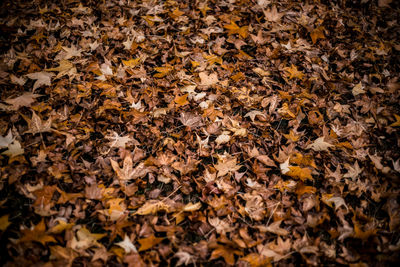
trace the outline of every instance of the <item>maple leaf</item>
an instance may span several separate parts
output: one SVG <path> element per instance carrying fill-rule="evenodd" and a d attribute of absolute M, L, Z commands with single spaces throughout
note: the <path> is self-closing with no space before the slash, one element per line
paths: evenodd
<path fill-rule="evenodd" d="M 290 74 L 289 79 L 297 78 L 301 80 L 303 79 L 304 73 L 298 70 L 296 66 L 292 64 L 291 67 L 286 67 L 285 70 L 286 71 Z"/>
<path fill-rule="evenodd" d="M 127 156 L 126 156 L 123 162 L 123 168 L 121 169 L 116 161 L 110 159 L 111 165 L 120 180 L 126 181 L 143 177 L 150 172 L 154 171 L 153 170 L 152 168 L 148 167 L 142 162 L 138 164 L 134 169 L 132 159 L 130 155 Z"/>
<path fill-rule="evenodd" d="M 32 133 L 34 135 L 38 133 L 48 132 L 52 131 L 51 124 L 52 124 L 52 120 L 50 117 L 44 124 L 38 115 L 32 110 L 32 117 L 33 118 L 29 119 L 24 116 L 24 119 L 27 121 L 29 130 L 25 131 L 24 134 L 28 133 Z"/>
<path fill-rule="evenodd" d="M 68 47 L 62 46 L 62 48 L 65 52 L 64 56 L 63 57 L 64 60 L 67 60 L 74 57 L 80 57 L 82 56 L 81 51 L 81 49 L 78 50 L 74 45 L 71 45 L 71 47 Z"/>
<path fill-rule="evenodd" d="M 346 164 L 348 171 L 347 173 L 342 176 L 345 178 L 352 178 L 354 181 L 362 172 L 363 168 L 360 168 L 358 162 L 356 161 L 353 166 Z"/>
<path fill-rule="evenodd" d="M 55 74 L 47 72 L 41 71 L 43 72 L 37 72 L 24 75 L 31 79 L 36 80 L 33 87 L 33 91 L 39 87 L 43 85 L 51 86 L 51 79 Z"/>
<path fill-rule="evenodd" d="M 230 265 L 234 265 L 235 262 L 234 255 L 243 255 L 243 252 L 239 250 L 234 249 L 227 246 L 218 245 L 214 250 L 211 255 L 210 260 L 216 259 L 220 257 L 223 257 L 226 263 Z"/>
<path fill-rule="evenodd" d="M 10 98 L 3 101 L 10 105 L 12 105 L 13 106 L 8 109 L 12 110 L 17 110 L 21 107 L 30 107 L 32 103 L 36 101 L 35 98 L 39 97 L 42 95 L 32 93 L 30 92 L 25 92 L 25 93 L 18 97 L 10 99 Z"/>
<path fill-rule="evenodd" d="M 64 59 L 59 62 L 59 66 L 55 68 L 44 69 L 47 71 L 58 72 L 57 76 L 55 77 L 58 78 L 62 77 L 65 75 L 72 76 L 76 74 L 77 72 L 77 71 L 73 64 L 69 61 Z"/>
<path fill-rule="evenodd" d="M 271 8 L 263 11 L 265 18 L 265 20 L 273 22 L 278 22 L 281 18 L 284 15 L 281 13 L 279 13 L 275 5 Z"/>
<path fill-rule="evenodd" d="M 213 217 L 215 218 L 209 218 L 208 220 L 211 226 L 212 226 L 216 229 L 217 233 L 225 235 L 228 232 L 230 232 L 234 230 L 234 227 L 230 226 L 229 222 L 226 219 L 222 220 L 217 217 Z"/>
<path fill-rule="evenodd" d="M 39 242 L 43 245 L 44 245 L 49 242 L 56 242 L 55 238 L 54 237 L 47 234 L 44 219 L 42 219 L 37 225 L 30 229 L 25 229 L 21 231 L 23 235 L 18 241 L 19 242 L 29 242 L 34 241 Z"/>
<path fill-rule="evenodd" d="M 324 137 L 319 137 L 311 144 L 306 147 L 306 149 L 313 149 L 315 151 L 329 151 L 328 148 L 333 147 L 335 146 L 324 141 Z"/>
<path fill-rule="evenodd" d="M 146 238 L 140 239 L 138 241 L 140 244 L 139 252 L 142 251 L 147 250 L 151 248 L 160 243 L 161 243 L 162 240 L 164 240 L 164 238 L 154 237 L 156 236 L 152 235 Z"/>
<path fill-rule="evenodd" d="M 120 242 L 116 243 L 115 244 L 123 248 L 124 249 L 126 254 L 128 254 L 132 252 L 137 252 L 137 250 L 133 243 L 131 241 L 127 234 L 125 234 L 124 240 Z"/>
<path fill-rule="evenodd" d="M 263 219 L 265 215 L 265 205 L 261 196 L 256 194 L 245 193 L 242 197 L 246 202 L 245 210 L 247 214 L 248 214 L 250 218 L 256 221 L 259 221 Z"/>
<path fill-rule="evenodd" d="M 109 135 L 105 137 L 110 140 L 109 145 L 112 149 L 112 147 L 125 148 L 127 143 L 132 142 L 133 140 L 129 135 L 123 136 L 124 137 L 117 135 L 119 134 L 114 131 L 112 131 L 112 135 Z"/>
<path fill-rule="evenodd" d="M 244 39 L 248 37 L 248 26 L 244 26 L 240 27 L 233 21 L 230 22 L 232 23 L 225 25 L 224 24 L 224 28 L 228 30 L 228 35 L 239 34 L 240 37 L 244 38 Z"/>
<path fill-rule="evenodd" d="M 225 176 L 227 174 L 231 172 L 234 172 L 240 169 L 241 166 L 237 165 L 237 159 L 234 157 L 230 156 L 230 155 L 225 153 L 224 155 L 220 156 L 219 155 L 219 160 L 217 165 L 214 165 L 215 168 L 218 172 L 217 177 Z"/>
<path fill-rule="evenodd" d="M 76 232 L 76 236 L 74 235 L 72 239 L 71 246 L 72 249 L 77 250 L 84 250 L 86 249 L 95 246 L 99 247 L 103 246 L 99 243 L 97 241 L 106 236 L 108 235 L 106 234 L 94 234 L 84 227 L 82 227 Z"/>

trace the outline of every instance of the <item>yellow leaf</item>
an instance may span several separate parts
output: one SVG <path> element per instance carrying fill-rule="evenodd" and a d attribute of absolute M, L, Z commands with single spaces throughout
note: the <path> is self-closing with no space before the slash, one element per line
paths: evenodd
<path fill-rule="evenodd" d="M 296 135 L 293 130 L 290 130 L 289 134 L 283 134 L 285 138 L 291 141 L 296 142 L 300 139 L 301 135 Z"/>
<path fill-rule="evenodd" d="M 178 18 L 184 14 L 184 12 L 180 11 L 179 8 L 176 8 L 170 15 L 173 19 L 177 19 Z"/>
<path fill-rule="evenodd" d="M 169 205 L 168 205 L 162 201 L 154 200 L 149 200 L 140 208 L 135 212 L 135 214 L 142 215 L 154 214 L 162 210 L 168 213 L 174 211 L 174 208 Z"/>
<path fill-rule="evenodd" d="M 168 66 L 162 67 L 156 67 L 153 69 L 160 73 L 158 73 L 153 75 L 154 77 L 158 78 L 162 78 L 169 74 L 173 69 L 173 68 L 174 67 L 166 65 Z"/>
<path fill-rule="evenodd" d="M 243 38 L 247 38 L 248 36 L 248 26 L 244 26 L 240 27 L 233 21 L 231 21 L 231 24 L 224 25 L 224 28 L 228 30 L 228 35 L 238 34 Z"/>
<path fill-rule="evenodd" d="M 311 186 L 307 186 L 301 185 L 296 189 L 296 195 L 297 193 L 298 197 L 300 197 L 305 194 L 308 193 L 316 193 L 316 188 Z"/>
<path fill-rule="evenodd" d="M 9 219 L 9 215 L 5 215 L 1 217 L 0 218 L 0 231 L 3 231 L 7 229 L 7 227 L 11 224 L 8 219 Z"/>
<path fill-rule="evenodd" d="M 394 115 L 396 119 L 396 122 L 395 122 L 388 126 L 395 127 L 400 127 L 400 116 L 395 114 Z"/>
<path fill-rule="evenodd" d="M 289 79 L 297 78 L 301 80 L 303 79 L 304 73 L 298 70 L 297 67 L 292 64 L 291 67 L 286 67 L 285 70 L 286 71 L 290 74 Z"/>
<path fill-rule="evenodd" d="M 296 166 L 289 166 L 289 172 L 285 173 L 287 175 L 291 177 L 299 179 L 303 181 L 307 180 L 305 179 L 313 180 L 312 176 L 311 175 L 311 169 L 307 168 L 303 168 Z"/>
<path fill-rule="evenodd" d="M 150 235 L 152 236 L 146 238 L 140 239 L 137 241 L 139 242 L 141 246 L 138 251 L 143 251 L 151 248 L 160 243 L 164 238 L 159 238 L 154 236 L 154 235 Z"/>
<path fill-rule="evenodd" d="M 123 64 L 128 67 L 134 67 L 138 65 L 139 65 L 140 61 L 140 58 L 135 58 L 137 59 L 123 60 L 122 59 Z"/>

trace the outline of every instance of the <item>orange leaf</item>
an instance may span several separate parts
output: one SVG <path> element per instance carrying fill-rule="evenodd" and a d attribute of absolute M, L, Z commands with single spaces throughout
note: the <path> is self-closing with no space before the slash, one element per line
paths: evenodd
<path fill-rule="evenodd" d="M 311 169 L 307 168 L 303 168 L 296 166 L 289 166 L 290 171 L 286 173 L 285 174 L 291 177 L 299 179 L 303 181 L 307 180 L 305 179 L 313 180 L 312 176 L 311 175 Z"/>
<path fill-rule="evenodd" d="M 51 236 L 46 233 L 46 228 L 44 220 L 43 219 L 32 229 L 27 229 L 20 231 L 23 233 L 23 237 L 22 237 L 17 241 L 22 242 L 27 242 L 34 241 L 39 242 L 43 245 L 44 245 L 49 242 L 56 242 L 55 237 Z"/>
<path fill-rule="evenodd" d="M 137 241 L 140 243 L 141 247 L 140 246 L 139 251 L 143 251 L 151 248 L 160 243 L 164 238 L 160 238 L 153 236 L 155 235 L 150 235 L 152 236 L 146 238 L 140 239 Z"/>
<path fill-rule="evenodd" d="M 176 96 L 174 100 L 175 103 L 179 106 L 183 106 L 189 103 L 187 99 L 188 95 L 189 94 L 185 94 L 181 96 Z"/>
<path fill-rule="evenodd" d="M 239 251 L 240 250 L 235 250 L 231 248 L 220 245 L 218 245 L 218 247 L 213 251 L 211 255 L 210 260 L 220 258 L 218 257 L 223 257 L 226 263 L 227 263 L 230 265 L 234 265 L 235 261 L 234 254 L 239 255 L 243 255 L 243 252 Z"/>
<path fill-rule="evenodd" d="M 313 44 L 315 44 L 316 43 L 318 39 L 324 39 L 325 37 L 323 32 L 324 28 L 324 27 L 321 26 L 313 30 L 310 34 Z"/>
<path fill-rule="evenodd" d="M 242 261 L 245 261 L 249 263 L 251 267 L 256 267 L 267 266 L 270 261 L 267 257 L 264 256 L 257 253 L 251 253 L 239 259 Z"/>
<path fill-rule="evenodd" d="M 231 24 L 225 25 L 224 26 L 225 29 L 229 30 L 228 35 L 238 34 L 243 38 L 247 38 L 248 34 L 248 26 L 239 27 L 234 21 L 231 21 Z"/>

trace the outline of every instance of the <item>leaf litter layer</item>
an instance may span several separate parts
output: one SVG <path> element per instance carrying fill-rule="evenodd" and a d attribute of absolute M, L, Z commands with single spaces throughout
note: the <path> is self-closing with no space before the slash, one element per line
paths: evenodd
<path fill-rule="evenodd" d="M 0 219 L 1 257 L 5 266 L 80 266 L 125 265 L 129 266 L 232 265 L 244 266 L 329 265 L 335 264 L 357 266 L 392 264 L 399 261 L 400 240 L 399 177 L 400 168 L 399 137 L 400 118 L 399 97 L 399 5 L 394 1 L 246 1 L 121 1 L 3 1 L 1 11 L 1 53 L 0 152 L 1 170 Z"/>

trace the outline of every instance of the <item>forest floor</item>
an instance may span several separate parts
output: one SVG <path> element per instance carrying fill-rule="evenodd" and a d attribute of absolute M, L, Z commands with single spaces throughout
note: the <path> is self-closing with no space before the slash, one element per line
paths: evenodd
<path fill-rule="evenodd" d="M 1 263 L 5 266 L 271 266 L 323 265 L 386 266 L 400 261 L 400 104 L 399 64 L 400 60 L 399 1 L 270 1 L 266 0 L 154 1 L 66 1 L 2 1 L 0 13 L 0 237 Z"/>

